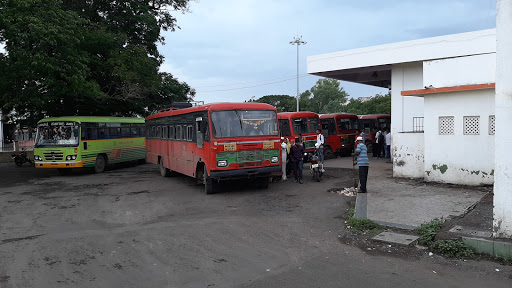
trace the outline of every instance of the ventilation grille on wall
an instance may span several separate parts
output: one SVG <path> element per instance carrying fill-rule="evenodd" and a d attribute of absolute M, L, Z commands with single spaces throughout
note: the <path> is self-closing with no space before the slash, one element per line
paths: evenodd
<path fill-rule="evenodd" d="M 445 116 L 443 117 L 439 117 L 439 135 L 453 135 L 454 133 L 454 117 L 452 116 Z"/>
<path fill-rule="evenodd" d="M 489 135 L 494 135 L 495 133 L 495 115 L 490 115 L 489 118 Z"/>
<path fill-rule="evenodd" d="M 464 135 L 478 135 L 480 134 L 479 125 L 479 121 L 480 117 L 478 116 L 464 116 L 464 127 L 463 132 L 464 130 Z"/>

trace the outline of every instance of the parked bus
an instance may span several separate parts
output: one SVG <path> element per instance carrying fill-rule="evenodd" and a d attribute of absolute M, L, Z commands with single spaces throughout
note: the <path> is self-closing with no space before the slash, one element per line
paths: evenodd
<path fill-rule="evenodd" d="M 282 112 L 278 114 L 279 127 L 281 132 L 281 136 L 287 138 L 293 144 L 296 138 L 300 135 L 302 136 L 304 143 L 305 152 L 311 152 L 315 150 L 316 136 L 316 130 L 321 128 L 320 121 L 318 114 L 311 112 Z"/>
<path fill-rule="evenodd" d="M 133 118 L 90 116 L 71 116 L 67 117 L 46 118 L 38 122 L 37 132 L 34 147 L 35 168 L 57 168 L 60 174 L 65 174 L 71 171 L 71 168 L 89 167 L 94 168 L 96 173 L 102 173 L 107 164 L 118 163 L 128 161 L 141 160 L 145 158 L 144 118 Z"/>
<path fill-rule="evenodd" d="M 204 183 L 206 193 L 210 194 L 215 192 L 216 183 L 220 181 L 240 178 L 245 179 L 249 178 L 256 179 L 263 188 L 268 187 L 270 174 L 278 174 L 281 170 L 280 153 L 280 141 L 277 120 L 277 113 L 276 108 L 270 105 L 261 103 L 218 103 L 193 107 L 177 110 L 169 109 L 150 116 L 146 118 L 147 138 L 147 161 L 160 165 L 160 174 L 166 178 L 176 172 L 196 178 L 197 183 Z"/>
<path fill-rule="evenodd" d="M 366 144 L 368 151 L 372 151 L 372 146 L 375 141 L 375 136 L 377 131 L 376 128 L 379 127 L 380 129 L 389 128 L 390 130 L 391 120 L 391 115 L 387 114 L 370 114 L 368 115 L 358 115 L 359 121 L 360 129 L 364 129 L 366 137 Z"/>
<path fill-rule="evenodd" d="M 344 113 L 338 113 L 334 114 L 325 114 L 320 116 L 320 120 L 322 125 L 322 130 L 325 137 L 325 142 L 324 155 L 327 159 L 335 157 L 337 155 L 350 155 L 354 148 L 355 138 L 359 130 L 359 123 L 358 116 L 354 114 Z"/>

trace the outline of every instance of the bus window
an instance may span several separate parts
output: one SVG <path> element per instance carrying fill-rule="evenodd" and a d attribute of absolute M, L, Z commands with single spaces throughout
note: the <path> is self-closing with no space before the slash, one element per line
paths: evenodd
<path fill-rule="evenodd" d="M 378 121 L 379 122 L 379 126 L 382 130 L 384 128 L 388 128 L 390 127 L 389 122 L 390 122 L 389 120 L 391 119 L 387 118 L 379 118 Z"/>
<path fill-rule="evenodd" d="M 308 118 L 310 131 L 308 132 L 316 132 L 317 129 L 320 129 L 319 119 L 317 118 Z"/>
<path fill-rule="evenodd" d="M 334 119 L 322 119 L 321 122 L 322 126 L 322 130 L 328 132 L 328 135 L 335 135 L 337 134 L 335 126 L 335 122 Z"/>
<path fill-rule="evenodd" d="M 338 130 L 342 131 L 351 129 L 350 124 L 350 119 L 346 118 L 347 119 L 338 119 Z"/>
<path fill-rule="evenodd" d="M 121 133 L 120 128 L 121 127 L 110 127 L 109 130 L 111 139 L 115 139 L 120 138 Z"/>
<path fill-rule="evenodd" d="M 176 135 L 175 139 L 177 140 L 181 140 L 182 131 L 182 127 L 181 125 L 177 125 L 176 128 Z"/>
<path fill-rule="evenodd" d="M 133 138 L 138 137 L 138 127 L 133 127 L 136 125 L 132 125 L 132 127 L 130 129 L 131 135 L 129 136 Z"/>
<path fill-rule="evenodd" d="M 129 138 L 130 136 L 130 127 L 121 127 L 121 138 Z"/>
<path fill-rule="evenodd" d="M 187 129 L 187 139 L 188 141 L 192 141 L 193 139 L 193 128 L 192 126 L 188 126 Z"/>
<path fill-rule="evenodd" d="M 110 139 L 110 137 L 109 128 L 105 127 L 101 127 L 99 128 L 98 129 L 98 139 Z"/>
<path fill-rule="evenodd" d="M 169 139 L 174 140 L 174 135 L 175 135 L 174 131 L 174 127 L 172 126 L 168 126 L 169 132 Z"/>
<path fill-rule="evenodd" d="M 295 134 L 300 134 L 309 133 L 308 123 L 307 122 L 307 118 L 296 118 L 294 119 L 293 120 L 293 130 Z"/>
<path fill-rule="evenodd" d="M 98 132 L 96 127 L 88 127 L 87 130 L 87 139 L 90 140 L 96 140 L 98 139 L 97 134 L 98 136 Z"/>
<path fill-rule="evenodd" d="M 287 136 L 291 136 L 291 132 L 290 128 L 289 121 L 288 119 L 280 119 L 279 121 L 278 119 L 279 125 L 279 127 L 281 132 L 281 136 L 283 137 Z"/>

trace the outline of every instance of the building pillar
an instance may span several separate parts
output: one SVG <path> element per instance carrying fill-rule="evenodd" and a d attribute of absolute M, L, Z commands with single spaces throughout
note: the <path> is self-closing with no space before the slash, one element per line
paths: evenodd
<path fill-rule="evenodd" d="M 494 184 L 493 237 L 512 238 L 512 153 L 509 153 L 512 146 L 512 133 L 510 133 L 510 123 L 512 123 L 512 80 L 512 41 L 512 5 L 512 1 L 508 0 L 497 0 L 496 45 L 496 85 L 495 108 L 495 161 Z"/>

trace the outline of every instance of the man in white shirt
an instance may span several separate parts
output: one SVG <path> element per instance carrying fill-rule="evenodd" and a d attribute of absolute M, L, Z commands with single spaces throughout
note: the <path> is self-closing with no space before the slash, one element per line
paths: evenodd
<path fill-rule="evenodd" d="M 389 128 L 386 128 L 385 141 L 386 148 L 385 149 L 385 158 L 390 158 L 390 152 L 391 138 L 391 134 Z"/>
<path fill-rule="evenodd" d="M 324 136 L 321 131 L 321 129 L 317 129 L 316 131 L 317 135 L 317 141 L 315 145 L 315 146 L 317 149 L 319 157 L 319 159 L 322 165 L 322 167 L 321 171 L 324 172 L 325 172 L 324 167 L 324 157 L 323 150 L 325 142 Z"/>

